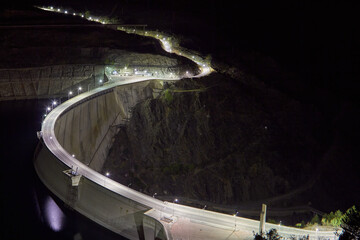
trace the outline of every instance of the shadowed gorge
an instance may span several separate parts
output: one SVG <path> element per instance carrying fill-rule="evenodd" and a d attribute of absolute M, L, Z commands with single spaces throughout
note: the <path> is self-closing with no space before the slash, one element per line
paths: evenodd
<path fill-rule="evenodd" d="M 279 92 L 269 88 L 259 88 L 251 87 L 219 74 L 214 74 L 199 80 L 186 79 L 165 87 L 159 97 L 147 100 L 135 106 L 128 124 L 118 133 L 104 168 L 109 169 L 117 175 L 112 177 L 124 184 L 132 184 L 133 188 L 152 194 L 156 192 L 160 195 L 179 196 L 222 204 L 237 204 L 244 201 L 264 199 L 286 193 L 312 181 L 315 177 L 318 161 L 324 148 L 317 134 L 322 130 L 320 125 L 321 115 L 311 106 L 305 105 L 286 97 Z"/>

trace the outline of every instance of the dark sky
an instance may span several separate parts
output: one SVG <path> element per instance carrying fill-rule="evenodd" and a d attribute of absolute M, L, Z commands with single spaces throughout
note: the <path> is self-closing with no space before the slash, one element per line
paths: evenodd
<path fill-rule="evenodd" d="M 163 26 L 174 32 L 187 35 L 198 41 L 192 47 L 197 48 L 205 53 L 216 54 L 235 59 L 245 52 L 257 52 L 265 56 L 270 56 L 286 70 L 296 74 L 306 86 L 309 94 L 324 89 L 336 98 L 352 100 L 356 97 L 359 86 L 357 79 L 358 74 L 359 52 L 354 49 L 357 43 L 355 39 L 357 8 L 359 4 L 354 1 L 326 1 L 294 0 L 290 1 L 280 0 L 271 1 L 265 0 L 242 1 L 188 0 L 175 1 L 167 0 L 117 0 L 89 1 L 85 0 L 77 1 L 63 0 L 51 1 L 37 0 L 32 2 L 42 3 L 46 5 L 70 6 L 76 9 L 87 9 L 93 12 L 112 13 L 121 15 L 130 23 L 138 23 L 153 24 L 153 27 Z M 16 4 L 12 2 L 6 4 Z"/>

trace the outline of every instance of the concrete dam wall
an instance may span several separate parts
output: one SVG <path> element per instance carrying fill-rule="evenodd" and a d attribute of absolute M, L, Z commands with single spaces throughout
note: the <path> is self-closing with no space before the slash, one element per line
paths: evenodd
<path fill-rule="evenodd" d="M 151 82 L 142 82 L 130 85 L 120 86 L 112 89 L 108 92 L 78 105 L 63 114 L 57 121 L 55 127 L 55 132 L 57 139 L 67 152 L 76 156 L 76 158 L 96 171 L 100 171 L 107 156 L 108 151 L 112 144 L 113 138 L 116 133 L 118 125 L 125 123 L 129 116 L 131 107 L 137 103 L 146 99 L 152 97 L 153 91 L 151 86 Z"/>
<path fill-rule="evenodd" d="M 160 222 L 145 214 L 150 208 L 114 192 L 108 188 L 83 176 L 79 175 L 78 183 L 74 183 L 74 176 L 70 174 L 69 167 L 61 161 L 41 142 L 35 154 L 34 165 L 38 176 L 47 187 L 66 204 L 90 219 L 107 228 L 129 239 L 167 239 L 166 231 Z M 62 113 L 55 123 L 55 135 L 58 141 L 68 153 L 75 154 L 76 159 L 97 171 L 101 169 L 113 140 L 118 125 L 124 123 L 129 116 L 131 107 L 148 97 L 152 97 L 155 81 L 147 81 L 138 83 L 120 86 L 108 89 L 78 102 Z"/>

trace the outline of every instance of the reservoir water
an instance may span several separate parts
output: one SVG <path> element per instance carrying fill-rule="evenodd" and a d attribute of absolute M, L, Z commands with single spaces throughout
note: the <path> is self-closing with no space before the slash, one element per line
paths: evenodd
<path fill-rule="evenodd" d="M 105 240 L 126 239 L 102 227 L 67 207 L 46 188 L 37 176 L 32 161 L 34 151 L 38 142 L 36 135 L 36 131 L 40 130 L 42 117 L 50 100 L 46 100 L 30 100 L 10 101 L 0 102 L 0 124 L 1 128 L 0 139 L 0 158 L 2 166 L 1 173 L 1 220 L 2 224 L 0 234 L 0 239 L 4 240 L 11 239 L 35 239 L 39 240 L 57 239 L 76 240 L 87 239 L 91 240 L 100 239 Z"/>

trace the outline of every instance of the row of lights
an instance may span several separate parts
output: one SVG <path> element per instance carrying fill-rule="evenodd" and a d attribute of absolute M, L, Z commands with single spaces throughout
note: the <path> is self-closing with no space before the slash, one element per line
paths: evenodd
<path fill-rule="evenodd" d="M 54 101 L 51 101 L 51 105 L 46 107 L 45 112 L 45 114 L 43 115 L 44 119 L 48 114 L 50 112 L 58 105 L 58 102 L 56 100 L 52 100 Z"/>
<path fill-rule="evenodd" d="M 100 22 L 98 23 L 106 24 L 106 22 L 105 21 L 101 21 L 97 18 L 93 18 L 90 16 L 89 15 L 88 20 L 93 21 Z M 58 8 L 55 10 L 54 7 L 50 6 L 48 9 L 55 11 L 60 12 L 62 11 L 60 10 L 62 9 Z M 77 14 L 83 18 L 85 17 L 84 14 Z M 69 12 L 66 10 L 64 10 L 64 14 L 68 14 Z M 71 14 L 74 16 L 78 15 L 74 12 L 74 13 Z M 45 9 L 47 10 L 47 8 L 44 8 Z"/>
<path fill-rule="evenodd" d="M 156 38 L 160 40 L 163 43 L 165 50 L 171 53 L 172 51 L 172 49 L 169 42 L 170 40 L 170 38 L 162 37 L 158 34 L 156 34 Z M 197 64 L 202 66 L 202 69 L 201 69 L 203 73 L 207 73 L 210 72 L 210 68 L 204 63 L 199 62 L 201 61 L 196 61 L 194 55 L 191 56 L 191 57 Z M 146 30 L 145 34 L 149 33 Z M 133 32 L 135 32 L 135 29 L 133 29 Z M 179 55 L 182 55 L 180 52 Z"/>
<path fill-rule="evenodd" d="M 146 75 L 150 75 L 151 73 L 146 70 L 142 71 L 138 71 L 135 67 L 134 72 L 135 75 L 139 74 L 143 74 L 142 73 Z M 111 75 L 117 75 L 121 74 L 116 70 L 113 70 L 111 73 Z M 171 72 L 170 75 L 172 77 L 174 77 L 174 73 Z M 188 75 L 191 73 L 188 71 L 186 71 L 186 75 Z M 125 76 L 129 76 L 129 73 L 125 73 Z M 153 72 L 157 75 L 158 73 L 157 71 Z M 127 68 L 125 67 L 124 69 L 126 70 Z"/>
<path fill-rule="evenodd" d="M 73 91 L 70 90 L 68 93 L 68 100 L 72 95 L 73 97 Z M 77 90 L 78 96 L 82 90 L 82 88 L 80 85 L 77 89 Z"/>
<path fill-rule="evenodd" d="M 46 117 L 48 113 L 54 109 L 58 104 L 59 103 L 55 100 L 54 99 L 51 103 L 51 106 L 47 106 L 46 109 L 46 113 L 42 116 L 45 117 Z M 79 96 L 80 92 L 81 94 L 82 88 L 80 85 L 77 89 L 77 93 Z M 68 99 L 74 94 L 72 90 L 71 89 L 68 93 Z M 103 82 L 103 81 L 101 78 L 99 81 L 99 84 L 102 84 Z"/>
<path fill-rule="evenodd" d="M 172 51 L 170 44 L 169 45 L 170 38 L 162 37 L 162 38 L 158 35 L 160 34 L 156 34 L 156 38 L 160 40 L 163 43 L 165 50 L 171 53 Z M 198 65 L 202 65 L 202 67 L 201 69 L 204 74 L 205 72 L 205 74 L 210 72 L 210 68 L 204 64 L 196 61 Z M 89 19 L 87 20 L 99 22 L 103 24 L 105 24 L 105 21 L 99 21 L 99 19 L 97 18 L 92 18 L 91 16 L 87 18 Z M 61 12 L 61 10 L 59 7 L 56 11 Z M 63 11 L 65 12 L 63 13 L 68 14 L 68 11 L 66 10 Z M 84 15 L 82 14 L 78 14 L 82 17 L 84 17 Z M 50 9 L 53 10 L 55 9 L 51 6 Z M 195 55 L 190 58 L 195 59 Z M 133 29 L 131 30 L 134 32 L 137 30 Z M 145 34 L 146 36 L 148 32 L 146 30 Z M 76 13 L 73 13 L 74 16 L 76 16 Z M 179 55 L 182 55 L 180 52 Z M 122 29 L 124 29 L 123 27 Z"/>

